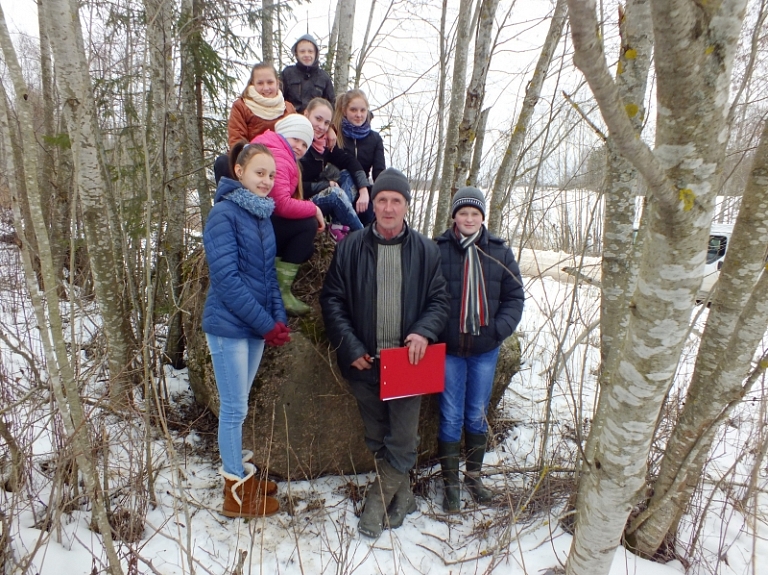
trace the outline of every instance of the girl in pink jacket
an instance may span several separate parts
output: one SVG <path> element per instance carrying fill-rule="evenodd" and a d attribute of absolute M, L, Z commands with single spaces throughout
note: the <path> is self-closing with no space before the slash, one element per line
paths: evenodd
<path fill-rule="evenodd" d="M 311 309 L 292 294 L 291 287 L 301 264 L 310 259 L 314 249 L 314 239 L 317 232 L 325 230 L 325 221 L 321 210 L 313 202 L 303 199 L 301 180 L 297 161 L 305 154 L 313 139 L 313 129 L 309 120 L 300 114 L 291 114 L 276 123 L 274 132 L 269 130 L 255 137 L 251 142 L 264 144 L 272 153 L 276 164 L 275 184 L 269 195 L 275 202 L 275 210 L 271 217 L 276 238 L 277 248 L 276 268 L 281 292 L 287 313 L 295 316 L 307 314 Z"/>

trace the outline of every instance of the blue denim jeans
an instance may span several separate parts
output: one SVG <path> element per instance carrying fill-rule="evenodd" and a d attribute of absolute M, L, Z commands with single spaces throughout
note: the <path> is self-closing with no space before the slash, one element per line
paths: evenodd
<path fill-rule="evenodd" d="M 354 207 L 359 194 L 356 186 L 350 173 L 346 170 L 342 170 L 338 183 L 341 188 L 345 191 L 353 206 Z M 364 227 L 374 220 L 373 207 L 373 202 L 369 202 L 368 207 L 365 212 L 356 214 Z M 369 185 L 369 193 L 371 191 Z"/>
<path fill-rule="evenodd" d="M 440 417 L 438 439 L 444 442 L 457 442 L 461 440 L 462 428 L 473 434 L 485 434 L 487 430 L 487 411 L 490 399 L 499 351 L 499 347 L 483 354 L 466 357 L 446 355 L 445 376 L 445 390 L 439 397 Z"/>
<path fill-rule="evenodd" d="M 311 197 L 312 202 L 319 207 L 324 215 L 330 216 L 332 223 L 338 223 L 348 226 L 351 231 L 362 229 L 363 226 L 356 214 L 355 210 L 346 193 L 340 186 L 329 187 Z"/>
<path fill-rule="evenodd" d="M 234 339 L 217 336 L 206 333 L 206 337 L 211 354 L 215 379 L 220 398 L 218 440 L 223 469 L 226 473 L 239 477 L 245 476 L 242 460 L 242 428 L 247 414 L 249 393 L 263 354 L 265 342 L 259 338 Z"/>

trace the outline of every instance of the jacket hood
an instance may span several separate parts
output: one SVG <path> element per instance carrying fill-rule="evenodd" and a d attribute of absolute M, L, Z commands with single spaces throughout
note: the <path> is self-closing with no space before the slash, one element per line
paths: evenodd
<path fill-rule="evenodd" d="M 319 47 L 316 41 L 312 35 L 308 34 L 304 34 L 296 41 L 292 47 L 292 53 L 298 64 L 303 67 L 305 66 L 299 62 L 296 52 L 298 44 L 303 41 L 307 41 L 313 44 L 315 48 L 315 59 L 311 67 L 317 66 L 319 61 Z"/>
<path fill-rule="evenodd" d="M 214 203 L 218 203 L 218 202 L 223 200 L 224 196 L 237 189 L 242 187 L 239 181 L 226 177 L 222 177 L 219 182 L 214 199 Z"/>

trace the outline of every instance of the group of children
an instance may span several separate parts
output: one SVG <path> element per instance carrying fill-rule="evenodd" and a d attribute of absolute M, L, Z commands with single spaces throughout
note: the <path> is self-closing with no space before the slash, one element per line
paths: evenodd
<path fill-rule="evenodd" d="M 232 517 L 257 517 L 277 512 L 276 484 L 258 477 L 249 452 L 242 450 L 242 427 L 247 413 L 248 395 L 266 345 L 279 346 L 291 341 L 286 316 L 306 314 L 310 308 L 291 293 L 292 285 L 301 264 L 313 254 L 315 234 L 328 228 L 337 242 L 374 220 L 369 188 L 386 168 L 382 137 L 371 128 L 369 104 L 365 94 L 355 88 L 336 98 L 330 76 L 318 66 L 319 47 L 312 36 L 305 34 L 292 46 L 296 64 L 286 67 L 280 78 L 271 63 L 255 64 L 244 93 L 233 103 L 228 124 L 229 154 L 215 159 L 214 172 L 217 184 L 215 204 L 208 216 L 203 236 L 211 280 L 202 324 L 209 345 L 220 401 L 218 438 L 225 484 L 222 514 Z M 456 250 L 455 258 L 444 255 L 458 271 L 456 301 L 476 301 L 462 291 L 465 264 L 472 270 L 473 286 L 485 297 L 482 271 L 474 245 L 481 240 L 487 245 L 489 234 L 484 231 L 485 203 L 481 192 L 477 190 L 454 213 L 458 225 L 439 240 L 442 249 L 462 240 L 464 231 L 471 231 L 469 243 Z M 490 396 L 490 385 L 498 351 L 495 334 L 514 330 L 522 310 L 522 287 L 517 270 L 516 286 L 506 280 L 498 269 L 490 280 L 515 296 L 513 319 L 504 318 L 504 329 L 492 322 L 500 301 L 491 301 L 480 325 L 494 325 L 490 340 L 477 339 L 468 349 L 479 352 L 485 373 L 481 391 L 472 394 L 474 412 L 471 429 L 466 429 L 468 440 L 485 432 L 484 420 Z M 440 428 L 440 451 L 447 468 L 445 510 L 458 511 L 458 496 L 453 463 L 458 466 L 457 430 Z M 456 411 L 461 411 L 465 392 L 456 390 L 447 399 Z M 505 245 L 495 257 L 517 269 L 511 253 Z M 448 390 L 467 385 L 467 375 L 476 367 L 463 365 L 464 384 L 445 384 Z M 480 502 L 490 499 L 480 483 L 472 492 Z M 462 330 L 461 345 L 466 348 L 468 335 Z M 462 415 L 458 415 L 458 435 L 460 439 Z M 509 301 L 500 306 L 509 314 Z"/>

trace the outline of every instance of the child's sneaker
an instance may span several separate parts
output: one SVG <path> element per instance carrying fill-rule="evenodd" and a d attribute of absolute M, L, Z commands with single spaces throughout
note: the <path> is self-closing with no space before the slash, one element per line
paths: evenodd
<path fill-rule="evenodd" d="M 331 236 L 337 243 L 341 241 L 348 235 L 350 230 L 348 226 L 339 224 L 331 224 L 328 229 Z"/>

